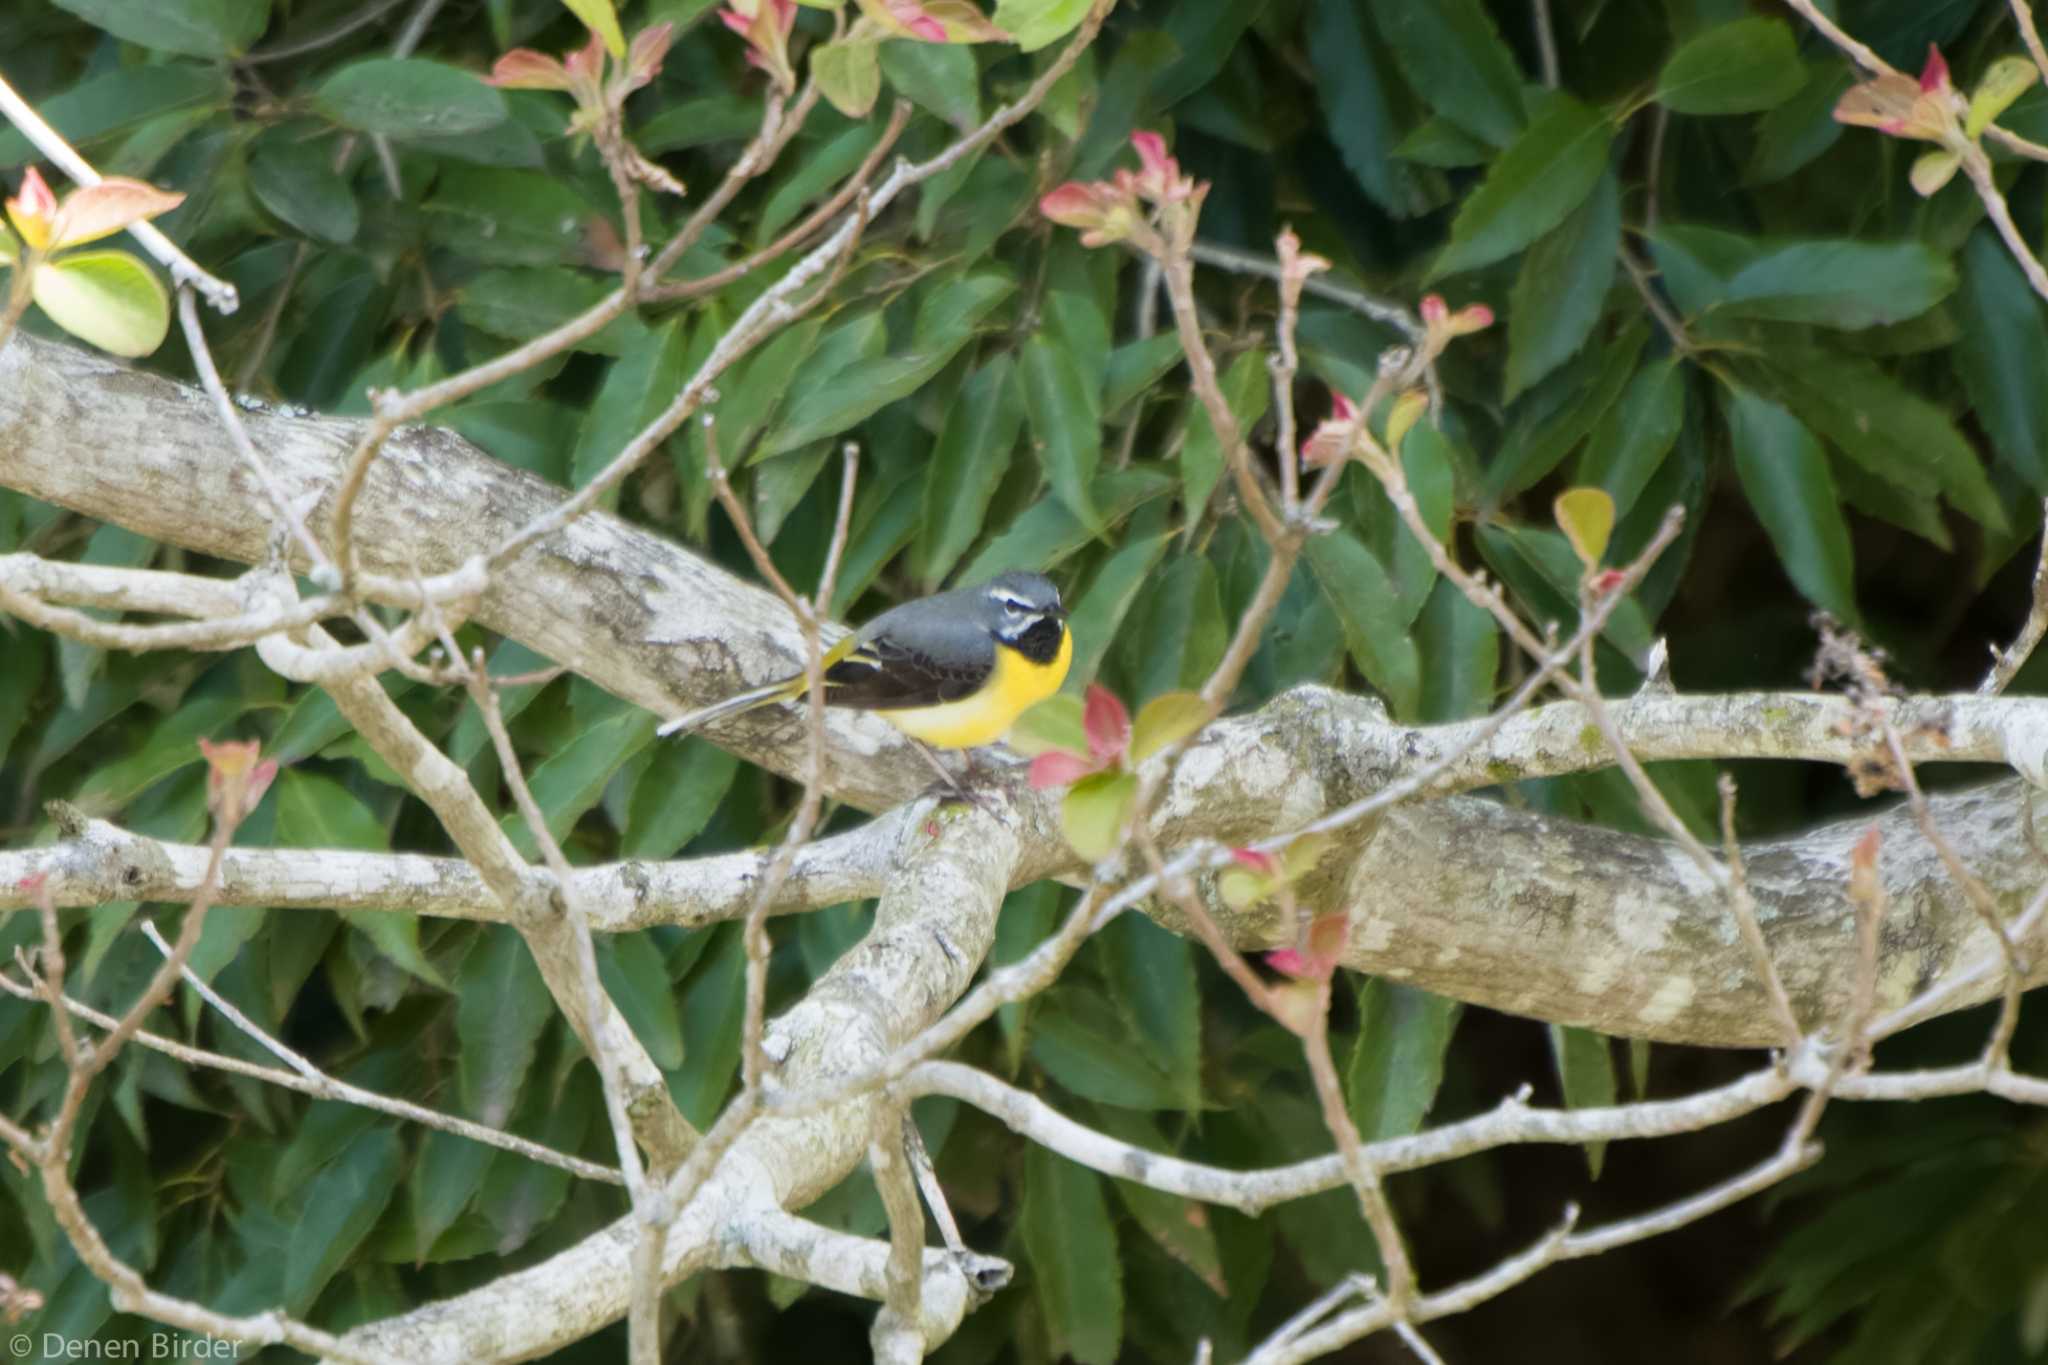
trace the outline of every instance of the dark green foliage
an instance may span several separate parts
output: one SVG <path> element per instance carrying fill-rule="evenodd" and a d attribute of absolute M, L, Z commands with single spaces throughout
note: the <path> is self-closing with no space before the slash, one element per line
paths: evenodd
<path fill-rule="evenodd" d="M 1262 254 L 1283 222 L 1336 266 L 1326 280 L 1413 307 L 1426 288 L 1500 316 L 1442 361 L 1443 406 L 1400 452 L 1425 519 L 1539 626 L 1577 620 L 1579 566 L 1548 510 L 1566 485 L 1602 486 L 1618 507 L 1611 562 L 1635 553 L 1675 503 L 1686 533 L 1606 631 L 1598 664 L 1610 688 L 1633 686 L 1652 639 L 1668 638 L 1679 686 L 1791 686 L 1815 605 L 1874 631 L 1914 687 L 1967 688 L 2011 620 L 2048 470 L 2048 321 L 1965 185 L 1914 199 L 1896 146 L 1831 120 L 1844 65 L 1776 6 L 1552 0 L 1560 88 L 1542 87 L 1530 6 L 1517 0 L 1180 0 L 1126 5 L 1042 112 L 877 218 L 821 306 L 721 377 L 718 447 L 782 569 L 803 589 L 821 568 L 845 440 L 862 446 L 861 480 L 834 612 L 851 617 L 1011 566 L 1049 569 L 1075 608 L 1076 669 L 1138 703 L 1208 676 L 1266 565 L 1164 312 L 1131 254 L 1084 248 L 1033 208 L 1052 184 L 1129 165 L 1128 133 L 1158 128 L 1210 188 L 1203 239 Z M 0 28 L 7 77 L 103 170 L 147 177 L 190 195 L 162 226 L 245 295 L 209 332 L 230 380 L 267 400 L 359 414 L 369 385 L 418 385 L 496 356 L 604 297 L 625 235 L 611 181 L 553 93 L 493 90 L 476 79 L 509 46 L 569 51 L 583 34 L 556 0 L 449 5 L 408 59 L 389 56 L 410 4 L 343 32 L 344 4 L 230 0 L 12 0 Z M 90 1101 L 78 1171 L 90 1213 L 151 1282 L 232 1313 L 281 1306 L 334 1329 L 454 1293 L 563 1248 L 624 1210 L 620 1192 L 455 1137 L 129 1050 Z M 2039 1359 L 2047 1257 L 2039 1136 L 2003 1107 L 1925 1108 L 1926 1125 L 1831 1114 L 1831 1152 L 1770 1236 L 1753 1221 L 1687 1242 L 1719 1309 L 1745 1273 L 1802 1361 Z M 1340 1275 L 1378 1265 L 1353 1197 L 1336 1191 L 1253 1220 L 1101 1177 L 1027 1144 L 964 1105 L 917 1109 L 972 1243 L 1016 1258 L 1020 1282 L 972 1317 L 938 1360 L 1187 1360 L 1205 1336 L 1229 1359 Z M 47 837 L 47 798 L 167 839 L 204 837 L 198 738 L 256 737 L 290 765 L 241 836 L 243 843 L 447 852 L 447 840 L 323 698 L 238 655 L 113 656 L 0 622 L 0 816 L 9 845 Z M 596 1079 L 510 928 L 382 912 L 213 911 L 194 966 L 243 1009 L 335 1073 L 606 1162 L 615 1159 Z M 1194 944 L 1129 914 L 1096 937 L 1060 985 L 972 1034 L 960 1051 L 1103 1132 L 1193 1159 L 1255 1167 L 1328 1150 L 1296 1041 L 1254 1011 Z M 1525 671 L 1493 621 L 1445 582 L 1363 470 L 1347 473 L 1233 700 L 1248 707 L 1305 682 L 1374 689 L 1404 723 L 1483 715 Z M 778 836 L 792 792 L 702 741 L 655 742 L 652 716 L 569 678 L 506 690 L 502 707 L 550 829 L 577 863 L 726 851 Z M 1511 1024 L 1387 980 L 1339 992 L 1334 1042 L 1351 1114 L 1369 1138 L 1406 1133 L 1534 1082 L 1542 1099 L 1597 1105 L 1626 1090 L 1607 1039 Z M 435 415 L 504 462 L 576 486 L 610 463 L 792 256 L 687 301 L 619 319 L 559 357 Z M 895 96 L 915 106 L 897 152 L 924 157 L 1021 90 L 1084 6 L 1006 3 L 993 9 L 1029 48 L 882 46 L 880 113 L 857 123 L 824 108 L 680 263 L 675 278 L 702 278 L 802 221 L 870 151 Z M 1692 1185 L 1657 1179 L 1621 1147 L 1538 1168 L 1488 1156 L 1391 1185 L 1429 1282 L 1472 1269 L 1475 1229 L 1500 1251 L 1590 1189 L 1629 1212 L 1718 1178 L 1758 1150 L 1718 1134 L 1679 1144 Z M 599 945 L 599 973 L 693 1122 L 712 1120 L 738 1075 L 744 953 L 729 927 L 627 933 Z M 642 228 L 658 249 L 756 129 L 764 86 L 703 0 L 624 4 L 626 29 L 669 18 L 685 26 L 660 76 L 628 104 L 628 131 L 691 195 L 641 195 Z M 1203 268 L 1197 286 L 1229 405 L 1274 473 L 1276 304 L 1269 282 Z M 24 1181 L 0 1169 L 0 1268 L 49 1296 L 32 1331 L 132 1339 Z M 677 1360 L 841 1330 L 845 1304 L 739 1274 L 674 1296 Z M 1995 0 L 1864 0 L 1832 6 L 1848 29 L 1909 68 L 1938 40 L 1964 80 L 2014 43 Z M 750 573 L 705 480 L 706 432 L 691 423 L 612 495 L 613 511 Z M 1296 430 L 1368 388 L 1393 329 L 1313 295 L 1303 305 Z M 179 910 L 124 902 L 64 915 L 76 992 L 119 1009 L 156 961 L 132 925 Z M 229 571 L 0 490 L 0 550 Z M 460 694 L 388 680 L 398 704 L 470 773 L 513 841 L 533 852 L 481 723 Z M 0 997 L 0 1109 L 45 1119 L 63 1071 L 41 1010 Z M 770 1008 L 787 1005 L 865 930 L 864 906 L 776 924 Z M 1847 802 L 1834 784 L 1745 772 L 1744 813 L 1758 825 L 1804 823 Z M 1604 773 L 1518 788 L 1538 808 L 1641 829 L 1633 794 Z M 1048 882 L 1011 895 L 993 959 L 1013 962 L 1051 931 L 1072 897 Z M 1544 1280 L 1518 1293 L 1516 1349 L 1461 1358 L 1564 1358 Z M 883 1226 L 872 1183 L 857 1172 L 809 1213 L 865 1235 Z M 1713 828 L 1712 771 L 1674 763 L 1655 774 L 1686 819 Z M 2043 171 L 2013 160 L 1997 171 L 2030 240 L 2039 241 Z M 220 1020 L 186 1007 L 156 1025 L 262 1061 Z M 1699 1325 L 1674 1313 L 1663 1339 L 1612 1343 L 1616 1362 L 1676 1351 Z M 470 627 L 500 675 L 549 662 Z M 32 915 L 0 917 L 0 961 L 37 937 Z M 2029 95 L 2007 123 L 2048 137 L 2048 97 Z M 1602 1269 L 1638 1292 L 1659 1275 L 1621 1252 Z M 1761 1309 L 1737 1322 L 1745 1360 L 1768 1349 Z M 0 132 L 0 169 L 11 192 L 29 146 Z M 796 52 L 828 28 L 806 10 Z M 1673 1052 L 1687 1078 L 1716 1063 Z"/>

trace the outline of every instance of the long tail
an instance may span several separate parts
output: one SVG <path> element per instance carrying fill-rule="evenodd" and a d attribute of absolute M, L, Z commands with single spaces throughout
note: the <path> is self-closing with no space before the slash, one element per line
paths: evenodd
<path fill-rule="evenodd" d="M 801 693 L 805 684 L 804 675 L 799 675 L 764 685 L 670 719 L 658 728 L 657 735 L 665 736 L 694 731 L 705 725 L 773 703 L 790 700 Z"/>

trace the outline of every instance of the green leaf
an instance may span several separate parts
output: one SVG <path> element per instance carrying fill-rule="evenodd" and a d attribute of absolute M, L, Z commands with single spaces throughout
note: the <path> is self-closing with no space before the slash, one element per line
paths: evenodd
<path fill-rule="evenodd" d="M 2004 501 L 1992 487 L 1972 447 L 1945 412 L 1872 363 L 1818 348 L 1787 345 L 1773 353 L 1778 362 L 1760 373 L 1788 406 L 1843 454 L 1878 477 L 1907 490 L 1928 494 L 1939 491 L 1958 509 L 1988 527 L 2001 528 L 2007 523 Z"/>
<path fill-rule="evenodd" d="M 754 229 L 756 243 L 765 246 L 791 224 L 812 200 L 826 195 L 858 167 L 884 131 L 881 123 L 872 121 L 852 125 L 827 142 L 807 149 L 803 158 L 793 162 L 795 170 L 778 184 L 766 200 Z"/>
<path fill-rule="evenodd" d="M 919 580 L 928 591 L 937 589 L 980 534 L 990 502 L 1010 465 L 1025 412 L 1012 358 L 1004 352 L 973 374 L 949 409 L 932 458 L 914 556 Z"/>
<path fill-rule="evenodd" d="M 1919 316 L 1954 290 L 1956 273 L 1944 254 L 1917 242 L 1871 243 L 1840 239 L 1767 241 L 1705 228 L 1678 225 L 1665 227 L 1651 237 L 1652 250 L 1676 299 L 1691 318 L 1705 315 L 1812 324 L 1853 331 Z"/>
<path fill-rule="evenodd" d="M 1183 1108 L 1182 1093 L 1169 1078 L 1164 1061 L 1147 1050 L 1131 1047 L 1129 1036 L 1133 1021 L 1102 997 L 1070 998 L 1050 1002 L 1033 1016 L 1031 1057 L 1057 1084 L 1077 1096 L 1121 1109 L 1154 1111 Z"/>
<path fill-rule="evenodd" d="M 1015 287 L 1006 277 L 983 273 L 952 282 L 926 302 L 912 351 L 901 354 L 853 358 L 836 371 L 829 369 L 828 352 L 833 340 L 829 335 L 816 353 L 816 378 L 797 389 L 782 420 L 760 445 L 760 457 L 778 455 L 846 430 L 887 405 L 914 392 L 933 378 L 972 337 L 975 323 Z"/>
<path fill-rule="evenodd" d="M 1620 199 L 1618 179 L 1611 169 L 1603 172 L 1591 195 L 1558 226 L 1528 250 L 1510 297 L 1508 313 L 1509 348 L 1504 397 L 1509 402 L 1580 350 L 1601 314 L 1620 250 Z"/>
<path fill-rule="evenodd" d="M 1420 721 L 1436 723 L 1482 715 L 1492 708 L 1499 665 L 1500 626 L 1489 613 L 1474 605 L 1448 580 L 1438 581 L 1414 626 L 1417 647 L 1425 669 Z"/>
<path fill-rule="evenodd" d="M 666 1071 L 682 1066 L 685 1056 L 685 1043 L 675 994 L 660 952 L 649 933 L 641 932 L 605 936 L 595 944 L 600 979 L 605 989 L 657 1066 Z"/>
<path fill-rule="evenodd" d="M 1088 752 L 1084 724 L 1084 703 L 1082 697 L 1069 693 L 1060 693 L 1041 701 L 1021 715 L 1005 739 L 1008 746 L 1027 757 L 1055 749 L 1083 755 Z"/>
<path fill-rule="evenodd" d="M 139 4 L 129 0 L 56 0 L 59 6 L 124 41 L 160 51 L 212 59 L 242 56 L 270 23 L 270 0 L 153 0 Z"/>
<path fill-rule="evenodd" d="M 957 129 L 970 129 L 981 121 L 980 76 L 973 48 L 967 45 L 902 39 L 880 43 L 879 65 L 892 88 Z"/>
<path fill-rule="evenodd" d="M 327 142 L 270 136 L 260 138 L 249 159 L 249 189 L 263 207 L 300 233 L 326 243 L 343 244 L 353 240 L 360 226 L 360 214 L 351 190 L 333 168 L 334 150 Z"/>
<path fill-rule="evenodd" d="M 1790 578 L 1808 599 L 1849 622 L 1857 620 L 1849 536 L 1824 453 L 1810 431 L 1784 407 L 1737 386 L 1723 396 L 1737 471 L 1750 502 L 1769 535 Z"/>
<path fill-rule="evenodd" d="M 1412 130 L 1394 147 L 1392 155 L 1401 159 L 1443 169 L 1460 169 L 1485 165 L 1493 156 L 1493 149 L 1484 142 L 1441 117 L 1433 117 Z"/>
<path fill-rule="evenodd" d="M 860 119 L 867 116 L 879 95 L 881 74 L 876 42 L 858 39 L 842 39 L 823 44 L 811 50 L 810 71 L 824 97 L 841 113 L 849 118 Z"/>
<path fill-rule="evenodd" d="M 711 822 L 739 770 L 737 757 L 699 737 L 692 736 L 661 744 L 636 785 L 621 836 L 620 856 L 630 859 L 666 859 L 674 856 Z"/>
<path fill-rule="evenodd" d="M 623 59 L 626 55 L 626 44 L 612 0 L 563 0 L 564 5 L 593 33 L 599 37 L 614 59 Z"/>
<path fill-rule="evenodd" d="M 1522 600 L 1528 614 L 1541 622 L 1558 622 L 1562 634 L 1569 635 L 1578 622 L 1577 600 L 1583 565 L 1562 534 L 1533 527 L 1482 525 L 1475 537 L 1483 558 Z M 1600 637 L 1631 662 L 1642 659 L 1651 647 L 1653 635 L 1642 605 L 1632 597 L 1614 608 Z"/>
<path fill-rule="evenodd" d="M 1583 357 L 1583 364 L 1557 371 L 1539 391 L 1524 397 L 1522 412 L 1501 444 L 1502 453 L 1485 472 L 1485 502 L 1494 503 L 1520 492 L 1545 478 L 1598 423 L 1620 396 L 1636 370 L 1636 363 L 1648 337 L 1647 326 L 1639 320 L 1597 354 Z"/>
<path fill-rule="evenodd" d="M 1400 131 L 1395 104 L 1398 86 L 1382 42 L 1373 31 L 1366 5 L 1355 0 L 1324 0 L 1308 8 L 1307 51 L 1316 76 L 1316 92 L 1324 112 L 1324 124 L 1353 180 L 1374 203 L 1396 217 L 1412 217 L 1428 211 L 1441 199 L 1441 190 L 1396 157 Z"/>
<path fill-rule="evenodd" d="M 1961 324 L 1954 365 L 1996 456 L 2038 492 L 2048 491 L 2048 336 L 2040 301 L 1992 229 L 1984 226 L 1973 234 L 1963 250 L 1962 286 L 1955 301 Z"/>
<path fill-rule="evenodd" d="M 1523 81 L 1514 59 L 1479 0 L 1375 0 L 1371 7 L 1374 20 L 1395 52 L 1409 85 L 1445 119 L 1496 147 L 1508 147 L 1524 129 L 1526 118 L 1522 96 Z"/>
<path fill-rule="evenodd" d="M 1055 498 L 1045 498 L 1033 504 L 996 537 L 957 576 L 961 582 L 980 582 L 1007 569 L 1047 570 L 1092 541 L 1096 534 Z M 1099 475 L 1091 492 L 1108 525 L 1115 525 L 1137 508 L 1170 492 L 1174 485 L 1171 476 L 1141 466 L 1126 470 L 1111 470 Z"/>
<path fill-rule="evenodd" d="M 421 218 L 429 240 L 438 246 L 484 264 L 548 266 L 573 262 L 583 256 L 586 225 L 600 214 L 594 205 L 562 178 L 537 170 L 455 164 L 442 168 Z"/>
<path fill-rule="evenodd" d="M 134 751 L 93 771 L 70 800 L 89 815 L 106 816 L 117 812 L 152 785 L 175 772 L 204 761 L 196 743 L 201 738 L 226 738 L 232 722 L 248 708 L 242 698 L 231 696 L 190 697 L 175 710 L 159 719 Z"/>
<path fill-rule="evenodd" d="M 4 765 L 9 749 L 25 723 L 47 675 L 48 650 L 44 637 L 37 635 L 22 635 L 9 640 L 6 646 L 7 666 L 0 669 L 0 765 Z"/>
<path fill-rule="evenodd" d="M 1701 115 L 1752 113 L 1772 108 L 1792 97 L 1804 83 L 1806 73 L 1798 57 L 1794 38 L 1788 25 L 1776 19 L 1752 18 L 1711 26 L 1679 48 L 1664 65 L 1653 97 L 1675 113 Z"/>
<path fill-rule="evenodd" d="M 1200 996 L 1193 945 L 1187 940 L 1162 928 L 1142 914 L 1123 914 L 1111 922 L 1099 936 L 1111 998 L 1132 1023 L 1131 1037 L 1163 1071 L 1181 1109 L 1192 1111 L 1200 1109 L 1202 1071 Z"/>
<path fill-rule="evenodd" d="M 1395 591 L 1381 563 L 1350 533 L 1340 530 L 1310 538 L 1306 554 L 1316 578 L 1340 620 L 1351 657 L 1367 680 L 1386 697 L 1390 709 L 1397 719 L 1412 719 L 1420 701 L 1420 662 L 1397 605 Z"/>
<path fill-rule="evenodd" d="M 1143 396 L 1180 362 L 1183 356 L 1177 332 L 1169 330 L 1115 348 L 1108 357 L 1103 388 L 1102 411 L 1107 415 L 1116 414 L 1129 404 Z"/>
<path fill-rule="evenodd" d="M 492 1165 L 496 1151 L 482 1148 L 472 1140 L 433 1128 L 424 1135 L 416 1165 L 407 1183 L 417 1258 L 426 1259 L 435 1242 L 468 1207 Z"/>
<path fill-rule="evenodd" d="M 1616 1103 L 1617 1089 L 1611 1049 L 1605 1036 L 1583 1028 L 1550 1024 L 1549 1033 L 1566 1107 L 1572 1109 L 1611 1107 Z M 1591 1176 L 1597 1180 L 1603 1164 L 1606 1142 L 1585 1143 L 1585 1152 Z"/>
<path fill-rule="evenodd" d="M 276 782 L 277 837 L 283 846 L 383 851 L 390 847 L 387 827 L 360 799 L 334 779 L 295 769 L 281 770 Z M 445 989 L 448 984 L 425 956 L 419 942 L 419 918 L 412 914 L 386 910 L 362 909 L 341 911 L 341 919 L 365 935 L 384 956 L 419 979 Z"/>
<path fill-rule="evenodd" d="M 1136 1223 L 1170 1256 L 1191 1271 L 1218 1296 L 1228 1295 L 1229 1289 L 1209 1210 L 1199 1202 L 1128 1181 L 1118 1180 L 1111 1185 Z"/>
<path fill-rule="evenodd" d="M 31 278 L 32 297 L 45 314 L 65 331 L 113 355 L 132 358 L 151 354 L 162 343 L 169 326 L 170 308 L 168 292 L 154 273 L 137 258 L 116 249 L 64 254 L 37 266 Z"/>
<path fill-rule="evenodd" d="M 1577 482 L 1605 489 L 1618 515 L 1626 515 L 1676 442 L 1685 412 L 1684 381 L 1677 360 L 1668 358 L 1645 365 L 1631 381 L 1627 393 L 1606 414 L 1595 429 L 1577 468 Z"/>
<path fill-rule="evenodd" d="M 499 91 L 462 69 L 420 58 L 371 58 L 348 64 L 326 79 L 313 96 L 314 107 L 335 123 L 356 131 L 401 140 L 418 137 L 457 137 L 489 129 L 506 118 L 507 106 Z"/>
<path fill-rule="evenodd" d="M 1842 93 L 1852 84 L 1857 74 L 1850 65 L 1830 60 L 1807 65 L 1800 90 L 1768 112 L 1756 124 L 1755 145 L 1744 180 L 1751 186 L 1767 185 L 1786 178 L 1820 156 L 1840 138 L 1845 126 L 1833 118 L 1833 110 Z"/>
<path fill-rule="evenodd" d="M 1089 9 L 1089 0 L 998 0 L 990 22 L 1007 33 L 1022 52 L 1030 53 L 1051 44 L 1077 27 Z"/>
<path fill-rule="evenodd" d="M 1562 96 L 1497 158 L 1480 187 L 1468 196 L 1452 223 L 1450 242 L 1429 270 L 1429 280 L 1487 265 L 1516 253 L 1563 222 L 1594 188 L 1606 166 L 1614 129 L 1604 114 L 1568 96 Z"/>
<path fill-rule="evenodd" d="M 686 319 L 678 315 L 652 329 L 609 366 L 602 385 L 579 430 L 570 471 L 571 483 L 579 488 L 592 480 L 625 449 L 629 442 L 673 401 L 689 379 L 684 367 Z"/>
<path fill-rule="evenodd" d="M 564 839 L 582 815 L 597 805 L 606 785 L 621 767 L 652 740 L 659 719 L 644 710 L 633 708 L 614 713 L 582 730 L 528 774 L 532 794 L 547 823 L 548 832 L 558 842 Z M 505 815 L 506 832 L 527 858 L 537 856 L 539 847 L 525 821 L 516 811 Z"/>
<path fill-rule="evenodd" d="M 1062 802 L 1061 817 L 1063 833 L 1076 854 L 1091 864 L 1102 860 L 1118 847 L 1135 793 L 1136 778 L 1128 773 L 1102 772 L 1083 778 L 1072 787 Z"/>
<path fill-rule="evenodd" d="M 297 1215 L 285 1255 L 283 1297 L 289 1312 L 303 1315 L 373 1227 L 396 1192 L 403 1165 L 403 1146 L 396 1134 L 387 1128 L 366 1133 L 296 1193 Z"/>
<path fill-rule="evenodd" d="M 1210 708 L 1198 693 L 1187 691 L 1173 691 L 1153 697 L 1141 707 L 1133 724 L 1130 753 L 1133 762 L 1142 762 L 1153 754 L 1193 734 L 1210 720 Z"/>
<path fill-rule="evenodd" d="M 486 333 L 515 340 L 526 340 L 541 335 L 593 307 L 612 290 L 604 282 L 565 267 L 506 268 L 483 271 L 461 287 L 458 296 L 461 318 Z M 624 353 L 626 342 L 644 333 L 635 319 L 620 318 L 575 345 L 576 350 L 617 356 Z"/>
<path fill-rule="evenodd" d="M 689 1044 L 683 1066 L 670 1076 L 670 1089 L 685 1116 L 701 1130 L 710 1127 L 737 1072 L 742 1039 L 745 957 L 738 925 L 723 925 L 707 931 L 712 943 L 682 989 L 683 1033 Z"/>
<path fill-rule="evenodd" d="M 1209 417 L 1206 406 L 1190 398 L 1192 413 L 1180 456 L 1184 507 L 1191 522 L 1199 519 L 1227 466 L 1227 455 Z M 1264 416 L 1271 400 L 1270 375 L 1263 349 L 1254 348 L 1239 354 L 1222 377 L 1220 385 L 1241 432 L 1247 432 Z"/>
<path fill-rule="evenodd" d="M 1462 1008 L 1458 1002 L 1378 977 L 1363 977 L 1358 984 L 1359 1037 L 1344 1074 L 1345 1104 L 1362 1137 L 1369 1142 L 1418 1132 L 1442 1082 L 1445 1057 Z"/>
<path fill-rule="evenodd" d="M 1412 427 L 1402 442 L 1400 456 L 1404 473 L 1425 525 L 1441 545 L 1452 537 L 1455 508 L 1455 478 L 1458 468 L 1469 467 L 1469 459 L 1456 450 L 1447 434 L 1431 422 Z M 1386 499 L 1375 479 L 1354 484 L 1381 505 L 1373 510 L 1386 521 L 1387 540 L 1375 537 L 1361 525 L 1361 538 L 1379 561 L 1389 567 L 1400 621 L 1405 627 L 1420 612 L 1438 575 L 1427 548 Z"/>
<path fill-rule="evenodd" d="M 1215 564 L 1205 555 L 1183 555 L 1167 562 L 1119 636 L 1119 675 L 1129 680 L 1128 689 L 1133 696 L 1156 696 L 1184 688 L 1198 687 L 1209 677 L 1227 649 L 1230 632 Z"/>
<path fill-rule="evenodd" d="M 1068 625 L 1076 641 L 1066 683 L 1071 688 L 1081 688 L 1093 680 L 1120 632 L 1121 624 L 1167 547 L 1169 535 L 1162 532 L 1133 538 L 1116 550 L 1098 571 L 1085 594 L 1074 604 Z"/>
<path fill-rule="evenodd" d="M 463 963 L 459 974 L 456 1031 L 461 1048 L 457 1071 L 463 1109 L 478 1121 L 502 1127 L 515 1108 L 531 1067 L 540 1033 L 555 1013 L 553 1001 L 523 939 L 507 925 L 480 925 L 476 946 Z"/>
<path fill-rule="evenodd" d="M 1055 1356 L 1067 1355 L 1080 1365 L 1114 1365 L 1122 1344 L 1124 1307 L 1121 1270 L 1115 1234 L 1097 1175 L 1036 1144 L 1026 1144 L 1021 1229 L 1033 1272 L 1032 1279 Z"/>
<path fill-rule="evenodd" d="M 1092 531 L 1100 529 L 1105 519 L 1091 496 L 1091 488 L 1100 459 L 1101 449 L 1097 388 L 1085 377 L 1068 349 L 1042 336 L 1034 336 L 1023 347 L 1020 370 L 1023 398 L 1036 448 L 1053 490 L 1067 510 Z"/>

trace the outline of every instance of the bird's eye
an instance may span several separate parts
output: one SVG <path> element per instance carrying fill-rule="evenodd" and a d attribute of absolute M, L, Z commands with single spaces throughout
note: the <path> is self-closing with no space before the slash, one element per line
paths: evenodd
<path fill-rule="evenodd" d="M 1015 614 L 1024 614 L 1034 610 L 1033 605 L 1022 599 L 998 593 L 995 599 L 1009 612 Z"/>

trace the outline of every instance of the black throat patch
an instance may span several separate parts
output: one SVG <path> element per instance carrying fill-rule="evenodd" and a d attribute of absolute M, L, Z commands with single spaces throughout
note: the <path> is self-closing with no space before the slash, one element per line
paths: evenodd
<path fill-rule="evenodd" d="M 1017 635 L 1005 638 L 1005 642 L 1035 664 L 1043 666 L 1049 664 L 1057 657 L 1064 634 L 1064 626 L 1060 620 L 1044 615 Z"/>

